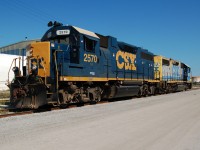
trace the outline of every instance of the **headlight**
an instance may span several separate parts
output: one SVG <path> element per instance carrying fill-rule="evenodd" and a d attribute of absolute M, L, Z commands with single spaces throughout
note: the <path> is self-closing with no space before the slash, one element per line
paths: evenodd
<path fill-rule="evenodd" d="M 19 68 L 18 67 L 14 67 L 13 66 L 12 71 L 15 72 L 19 71 Z"/>
<path fill-rule="evenodd" d="M 36 70 L 37 68 L 36 64 L 35 66 L 34 64 L 32 67 L 32 70 Z"/>

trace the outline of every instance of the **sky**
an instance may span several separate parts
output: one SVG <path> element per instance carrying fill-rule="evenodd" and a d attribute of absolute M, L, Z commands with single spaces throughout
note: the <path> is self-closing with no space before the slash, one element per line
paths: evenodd
<path fill-rule="evenodd" d="M 48 30 L 47 23 L 50 21 L 59 21 L 66 25 L 72 25 L 104 35 L 110 35 L 116 37 L 119 41 L 123 41 L 130 44 L 145 48 L 152 52 L 156 55 L 160 55 L 180 61 L 184 62 L 191 67 L 193 76 L 200 76 L 200 0 L 33 0 L 0 0 L 0 47 L 4 46 L 24 40 L 26 36 L 29 39 L 39 39 Z"/>

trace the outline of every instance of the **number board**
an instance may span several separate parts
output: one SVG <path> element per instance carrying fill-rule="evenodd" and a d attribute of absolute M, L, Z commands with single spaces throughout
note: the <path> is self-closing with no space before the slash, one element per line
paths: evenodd
<path fill-rule="evenodd" d="M 70 34 L 70 30 L 57 30 L 56 33 L 58 35 L 69 35 Z"/>

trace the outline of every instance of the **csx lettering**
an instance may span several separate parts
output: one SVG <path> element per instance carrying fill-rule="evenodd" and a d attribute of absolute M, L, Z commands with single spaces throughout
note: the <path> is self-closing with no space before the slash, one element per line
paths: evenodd
<path fill-rule="evenodd" d="M 118 51 L 116 54 L 117 67 L 120 69 L 126 68 L 124 69 L 127 70 L 136 70 L 136 65 L 135 67 L 134 61 L 136 57 L 137 56 L 131 53 L 126 52 Z M 118 60 L 120 59 L 123 61 Z"/>
<path fill-rule="evenodd" d="M 95 55 L 91 54 L 84 54 L 84 62 L 92 62 L 97 63 L 98 59 L 99 58 Z"/>

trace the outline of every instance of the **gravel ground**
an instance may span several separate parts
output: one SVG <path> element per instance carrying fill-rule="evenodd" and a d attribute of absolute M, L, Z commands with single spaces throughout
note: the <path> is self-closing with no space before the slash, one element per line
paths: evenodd
<path fill-rule="evenodd" d="M 22 116 L 15 116 L 13 117 L 0 119 L 0 150 L 56 150 L 60 149 L 79 150 L 150 150 L 200 150 L 200 90 L 193 90 L 195 91 L 190 91 L 172 94 L 149 97 L 103 104 L 82 107 L 69 109 Z"/>

